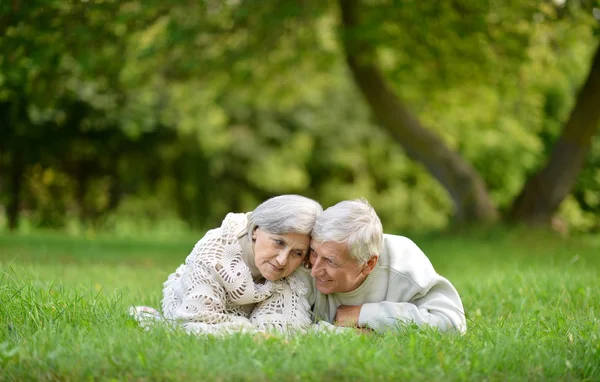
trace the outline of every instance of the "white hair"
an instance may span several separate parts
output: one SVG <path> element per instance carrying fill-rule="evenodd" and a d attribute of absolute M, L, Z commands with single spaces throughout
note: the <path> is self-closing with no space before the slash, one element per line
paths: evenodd
<path fill-rule="evenodd" d="M 319 203 L 311 199 L 298 195 L 281 195 L 269 199 L 260 204 L 255 210 L 250 213 L 248 220 L 247 233 L 251 236 L 255 229 L 259 227 L 266 232 L 273 234 L 278 234 L 295 233 L 309 235 L 317 218 L 323 210 Z"/>
<path fill-rule="evenodd" d="M 359 262 L 361 265 L 366 263 L 372 256 L 380 254 L 382 248 L 383 238 L 383 230 L 381 222 L 378 216 L 373 208 L 365 198 L 342 201 L 333 206 L 326 209 L 318 218 L 314 226 L 312 234 L 313 239 L 321 243 L 328 242 L 345 243 L 349 250 L 350 256 Z"/>

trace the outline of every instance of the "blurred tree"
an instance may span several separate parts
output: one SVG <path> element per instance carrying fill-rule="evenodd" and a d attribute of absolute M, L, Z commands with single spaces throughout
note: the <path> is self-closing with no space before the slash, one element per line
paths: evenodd
<path fill-rule="evenodd" d="M 130 153 L 128 142 L 145 143 L 137 139 L 143 132 L 125 131 L 121 128 L 118 113 L 125 97 L 119 78 L 122 65 L 120 56 L 127 39 L 122 39 L 127 30 L 136 28 L 154 20 L 156 14 L 151 10 L 143 13 L 137 2 L 87 2 L 42 1 L 26 2 L 16 0 L 0 3 L 0 51 L 4 53 L 0 59 L 0 118 L 3 124 L 0 134 L 0 169 L 5 173 L 1 197 L 6 207 L 9 229 L 17 227 L 19 214 L 25 199 L 41 212 L 46 209 L 34 205 L 40 200 L 25 188 L 26 174 L 35 166 L 50 170 L 45 174 L 58 174 L 66 172 L 71 176 L 80 218 L 85 219 L 93 215 L 91 206 L 98 201 L 85 200 L 92 182 L 108 175 L 114 178 L 120 153 Z M 113 197 L 102 209 L 115 207 L 117 193 L 112 193 Z M 42 216 L 41 220 L 53 226 L 63 224 Z M 46 201 L 54 204 L 67 208 L 68 203 L 60 203 L 53 197 Z M 54 177 L 46 176 L 46 181 L 38 184 L 50 186 Z M 64 215 L 64 211 L 47 211 L 51 215 Z M 63 193 L 56 190 L 59 200 Z"/>
<path fill-rule="evenodd" d="M 410 158 L 423 163 L 428 170 L 446 189 L 454 202 L 457 220 L 469 222 L 478 221 L 492 221 L 496 219 L 497 212 L 481 177 L 459 154 L 451 150 L 436 133 L 423 127 L 417 118 L 390 88 L 382 75 L 373 63 L 376 54 L 367 39 L 361 38 L 361 32 L 365 31 L 366 27 L 359 25 L 358 15 L 360 14 L 359 1 L 353 0 L 339 0 L 342 15 L 343 41 L 348 65 L 360 90 L 363 94 L 379 124 L 395 138 Z"/>
<path fill-rule="evenodd" d="M 442 139 L 433 131 L 425 128 L 387 84 L 385 79 L 374 63 L 377 56 L 374 47 L 372 34 L 373 26 L 360 21 L 359 14 L 364 17 L 367 13 L 358 0 L 340 0 L 343 40 L 348 65 L 358 86 L 368 103 L 375 118 L 402 146 L 409 157 L 424 164 L 429 171 L 445 188 L 454 202 L 455 216 L 460 221 L 472 222 L 493 221 L 497 215 L 494 204 L 481 177 L 460 154 L 449 149 Z M 570 192 L 580 171 L 599 122 L 600 111 L 597 107 L 600 102 L 600 58 L 596 58 L 590 69 L 590 73 L 571 115 L 549 159 L 548 165 L 527 183 L 515 201 L 509 215 L 511 219 L 529 223 L 548 224 L 561 203 Z M 481 15 L 475 14 L 483 8 L 488 13 L 487 5 L 454 2 L 450 8 L 436 4 L 437 11 L 451 11 L 467 14 L 470 18 L 481 19 Z M 489 32 L 488 27 L 481 28 L 471 28 L 468 33 Z M 463 30 L 460 26 L 455 26 L 454 31 Z M 533 8 L 529 7 L 525 12 L 530 13 Z M 474 24 L 471 20 L 464 24 Z"/>
<path fill-rule="evenodd" d="M 533 176 L 549 157 L 589 70 L 588 61 L 597 42 L 592 0 L 569 0 L 563 5 L 554 2 L 484 1 L 455 0 L 448 2 L 393 1 L 220 0 L 162 2 L 151 0 L 67 2 L 56 0 L 26 3 L 18 0 L 0 3 L 0 114 L 0 198 L 14 227 L 19 210 L 36 224 L 61 227 L 72 217 L 96 226 L 121 220 L 158 220 L 174 211 L 191 227 L 212 228 L 227 212 L 249 210 L 266 197 L 281 193 L 302 193 L 329 205 L 346 198 L 366 196 L 380 213 L 387 230 L 444 228 L 452 218 L 467 221 L 486 221 L 508 213 L 526 178 Z M 600 225 L 596 212 L 600 210 L 600 177 L 595 166 L 600 160 L 600 146 L 594 143 L 573 192 L 559 210 L 569 222 L 585 229 Z"/>
<path fill-rule="evenodd" d="M 597 132 L 600 121 L 600 45 L 596 51 L 588 76 L 579 94 L 575 105 L 570 116 L 553 148 L 546 165 L 529 179 L 516 199 L 509 213 L 510 219 L 535 224 L 547 224 L 555 213 L 562 202 L 570 193 L 583 166 L 585 158 L 591 147 L 593 137 Z"/>

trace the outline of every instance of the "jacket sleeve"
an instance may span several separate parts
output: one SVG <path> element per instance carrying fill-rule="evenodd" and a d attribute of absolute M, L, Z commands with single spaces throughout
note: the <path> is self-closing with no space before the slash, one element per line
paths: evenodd
<path fill-rule="evenodd" d="M 436 274 L 425 288 L 417 288 L 417 292 L 409 302 L 401 302 L 385 301 L 377 303 L 367 303 L 362 305 L 359 320 L 359 326 L 368 327 L 377 331 L 384 331 L 396 327 L 403 323 L 414 323 L 418 325 L 428 325 L 442 330 L 455 329 L 463 333 L 466 331 L 466 321 L 461 300 L 456 290 L 448 280 Z"/>

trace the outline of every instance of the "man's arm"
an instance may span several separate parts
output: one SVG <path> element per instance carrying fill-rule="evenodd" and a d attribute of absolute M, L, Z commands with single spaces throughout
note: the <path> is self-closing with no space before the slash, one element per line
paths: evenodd
<path fill-rule="evenodd" d="M 377 331 L 383 331 L 394 327 L 401 323 L 408 323 L 412 322 L 418 325 L 428 325 L 442 330 L 455 329 L 464 333 L 466 329 L 466 321 L 461 300 L 457 292 L 450 282 L 441 276 L 437 276 L 433 281 L 433 285 L 425 292 L 417 295 L 409 302 L 397 302 L 385 301 L 377 303 L 366 303 L 361 306 L 358 321 L 358 327 L 368 327 Z"/>

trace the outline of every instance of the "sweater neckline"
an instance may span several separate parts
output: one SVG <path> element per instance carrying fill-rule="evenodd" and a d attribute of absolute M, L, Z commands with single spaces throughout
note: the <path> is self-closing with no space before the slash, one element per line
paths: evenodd
<path fill-rule="evenodd" d="M 349 298 L 354 297 L 357 295 L 361 295 L 363 291 L 363 290 L 367 289 L 369 284 L 370 284 L 374 274 L 379 270 L 376 266 L 373 270 L 357 288 L 351 291 L 347 292 L 341 292 L 336 294 L 341 298 L 345 298 L 345 297 Z"/>
<path fill-rule="evenodd" d="M 255 255 L 253 246 L 249 236 L 245 230 L 238 235 L 238 241 L 242 249 L 241 256 L 244 261 L 249 269 L 252 275 L 253 279 L 256 283 L 263 283 L 264 279 L 258 268 L 256 267 L 255 262 Z"/>

